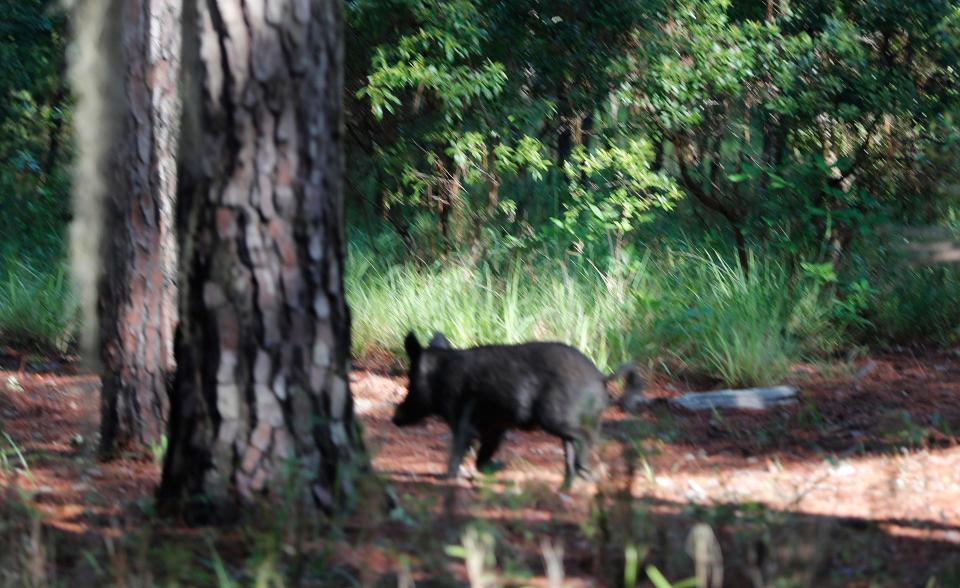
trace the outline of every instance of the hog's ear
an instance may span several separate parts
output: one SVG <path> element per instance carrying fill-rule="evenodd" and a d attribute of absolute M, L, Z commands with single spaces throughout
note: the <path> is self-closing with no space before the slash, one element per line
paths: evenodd
<path fill-rule="evenodd" d="M 436 332 L 433 337 L 430 341 L 428 347 L 432 348 L 441 349 L 451 349 L 452 347 L 450 343 L 444 335 L 440 332 Z"/>
<path fill-rule="evenodd" d="M 421 352 L 422 348 L 415 334 L 411 330 L 406 336 L 404 343 L 405 350 L 412 364 L 415 363 Z"/>

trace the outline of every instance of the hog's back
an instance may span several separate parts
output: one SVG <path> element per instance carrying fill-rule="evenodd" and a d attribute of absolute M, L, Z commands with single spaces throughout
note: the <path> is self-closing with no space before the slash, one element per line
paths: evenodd
<path fill-rule="evenodd" d="M 562 426 L 574 426 L 584 421 L 594 421 L 606 405 L 607 397 L 602 374 L 588 358 L 575 348 L 560 343 L 538 342 L 515 345 L 496 345 L 457 350 L 455 372 L 459 372 L 459 386 L 463 400 L 472 400 L 474 404 L 474 422 L 481 425 L 516 426 L 522 428 L 542 427 L 549 430 Z"/>

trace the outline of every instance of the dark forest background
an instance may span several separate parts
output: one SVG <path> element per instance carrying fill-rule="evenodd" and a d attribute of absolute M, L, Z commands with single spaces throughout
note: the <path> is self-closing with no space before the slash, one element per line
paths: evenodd
<path fill-rule="evenodd" d="M 825 357 L 869 346 L 950 344 L 960 335 L 960 278 L 956 265 L 917 262 L 916 244 L 949 239 L 958 229 L 960 4 L 954 1 L 674 0 L 619 2 L 356 0 L 345 4 L 349 259 L 348 284 L 354 319 L 354 353 L 397 352 L 406 328 L 445 329 L 455 343 L 556 337 L 586 348 L 603 367 L 628 359 L 673 360 L 690 369 L 733 384 L 772 381 L 795 359 Z M 65 275 L 65 228 L 70 219 L 71 97 L 65 78 L 67 20 L 51 1 L 19 0 L 0 7 L 0 336 L 5 344 L 45 352 L 68 349 L 76 329 L 76 313 Z"/>

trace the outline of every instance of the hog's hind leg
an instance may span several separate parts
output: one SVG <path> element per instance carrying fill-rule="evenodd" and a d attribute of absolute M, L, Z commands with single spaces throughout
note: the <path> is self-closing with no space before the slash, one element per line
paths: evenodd
<path fill-rule="evenodd" d="M 565 466 L 564 479 L 561 488 L 564 489 L 570 488 L 572 484 L 576 465 L 576 453 L 575 442 L 571 439 L 564 439 L 563 442 L 564 448 Z"/>
<path fill-rule="evenodd" d="M 574 442 L 575 448 L 575 465 L 576 473 L 582 478 L 589 480 L 591 476 L 590 461 L 592 443 L 589 441 L 592 436 L 588 433 Z"/>
<path fill-rule="evenodd" d="M 596 389 L 591 393 L 585 393 L 582 397 L 584 402 L 579 408 L 579 426 L 575 440 L 575 468 L 577 475 L 587 480 L 592 479 L 591 466 L 591 449 L 597 442 L 599 438 L 602 414 L 606 404 L 606 392 L 602 389 Z"/>
<path fill-rule="evenodd" d="M 571 486 L 574 476 L 589 477 L 589 471 L 587 467 L 590 447 L 585 432 L 571 427 L 549 428 L 543 427 L 546 431 L 558 437 L 563 441 L 565 462 L 564 480 L 561 488 L 565 489 Z"/>
<path fill-rule="evenodd" d="M 558 410 L 546 411 L 541 415 L 540 425 L 543 430 L 561 439 L 564 445 L 565 463 L 564 483 L 561 488 L 569 488 L 572 483 L 574 476 L 578 475 L 584 478 L 590 478 L 589 461 L 592 437 L 590 425 L 597 419 L 593 418 L 584 419 L 582 406 L 573 411 L 568 410 L 562 411 Z"/>

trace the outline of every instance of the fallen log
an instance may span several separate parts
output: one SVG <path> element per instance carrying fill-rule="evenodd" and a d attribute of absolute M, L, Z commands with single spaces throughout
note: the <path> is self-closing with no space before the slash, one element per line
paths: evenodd
<path fill-rule="evenodd" d="M 671 398 L 666 401 L 671 405 L 691 411 L 699 411 L 719 409 L 762 410 L 793 403 L 797 400 L 798 392 L 797 387 L 786 385 L 770 387 L 760 387 L 744 389 L 728 389 L 705 392 L 689 392 L 677 398 Z M 630 403 L 625 403 L 624 408 L 630 412 L 635 412 L 639 409 L 652 403 L 653 399 L 636 396 L 629 399 Z"/>
<path fill-rule="evenodd" d="M 762 387 L 736 390 L 728 389 L 708 392 L 688 393 L 670 400 L 672 404 L 694 411 L 720 409 L 762 410 L 791 403 L 796 401 L 798 392 L 796 387 L 785 385 L 771 387 Z"/>

